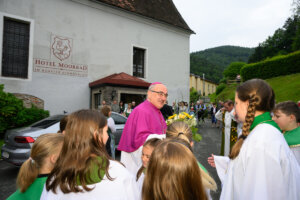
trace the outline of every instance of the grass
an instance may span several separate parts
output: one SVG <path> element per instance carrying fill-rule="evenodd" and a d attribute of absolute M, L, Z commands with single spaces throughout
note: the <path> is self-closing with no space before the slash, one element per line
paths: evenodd
<path fill-rule="evenodd" d="M 300 73 L 295 74 L 283 76 L 282 76 L 269 79 L 266 80 L 270 85 L 273 89 L 275 93 L 275 98 L 277 103 L 289 100 L 296 102 L 300 101 Z M 234 100 L 235 91 L 237 86 L 238 85 L 229 85 L 218 95 L 211 95 L 211 101 L 218 100 L 216 101 L 221 100 L 223 101 L 227 99 L 231 99 Z"/>

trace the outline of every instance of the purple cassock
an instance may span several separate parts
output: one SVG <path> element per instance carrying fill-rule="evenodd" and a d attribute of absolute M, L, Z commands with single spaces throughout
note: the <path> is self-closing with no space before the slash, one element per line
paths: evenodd
<path fill-rule="evenodd" d="M 118 147 L 118 150 L 128 152 L 128 153 L 136 151 L 139 147 L 143 145 L 147 138 L 151 134 L 165 134 L 167 127 L 166 123 L 159 109 L 158 109 L 152 104 L 147 100 L 146 100 L 135 108 L 133 110 L 129 116 L 125 125 Z"/>

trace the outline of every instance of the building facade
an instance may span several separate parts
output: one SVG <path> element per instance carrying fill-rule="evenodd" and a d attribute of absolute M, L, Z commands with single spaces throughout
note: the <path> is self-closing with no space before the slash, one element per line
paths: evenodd
<path fill-rule="evenodd" d="M 5 91 L 18 94 L 30 95 L 44 102 L 44 109 L 49 110 L 51 115 L 62 113 L 63 111 L 72 112 L 79 109 L 92 108 L 92 102 L 97 98 L 104 99 L 109 97 L 102 95 L 98 96 L 93 93 L 89 84 L 95 81 L 114 74 L 123 73 L 136 77 L 148 83 L 159 81 L 168 86 L 169 102 L 181 99 L 189 101 L 189 38 L 193 32 L 184 21 L 171 0 L 149 2 L 133 0 L 120 1 L 96 0 L 92 1 L 88 0 L 0 0 L 0 60 L 0 84 L 4 84 Z M 140 88 L 133 86 L 119 90 L 113 86 L 109 86 L 111 91 L 116 91 L 115 99 L 120 101 L 121 93 L 141 94 Z"/>
<path fill-rule="evenodd" d="M 216 87 L 219 85 L 211 81 L 206 79 L 198 75 L 192 74 L 190 74 L 190 88 L 195 88 L 202 96 L 206 96 L 208 95 L 216 92 Z"/>

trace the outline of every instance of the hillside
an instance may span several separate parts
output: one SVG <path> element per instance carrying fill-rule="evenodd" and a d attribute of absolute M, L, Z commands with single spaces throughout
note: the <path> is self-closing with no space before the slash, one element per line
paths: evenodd
<path fill-rule="evenodd" d="M 296 73 L 298 74 L 287 75 L 285 76 L 281 76 L 265 80 L 271 85 L 275 93 L 275 98 L 277 103 L 289 100 L 296 102 L 300 101 L 300 73 Z M 223 100 L 230 99 L 234 100 L 234 96 L 236 87 L 236 85 L 230 85 L 232 86 L 228 86 L 217 96 L 216 97 L 214 93 L 211 97 L 211 101 L 214 101 L 215 99 L 219 100 Z"/>
<path fill-rule="evenodd" d="M 201 51 L 190 53 L 190 72 L 196 74 L 201 75 L 201 77 L 204 72 L 206 78 L 213 81 L 217 83 L 221 80 L 223 76 L 222 73 L 227 66 L 231 63 L 236 61 L 247 62 L 249 57 L 255 50 L 251 48 L 240 47 L 236 46 L 221 46 L 219 47 L 212 48 Z"/>

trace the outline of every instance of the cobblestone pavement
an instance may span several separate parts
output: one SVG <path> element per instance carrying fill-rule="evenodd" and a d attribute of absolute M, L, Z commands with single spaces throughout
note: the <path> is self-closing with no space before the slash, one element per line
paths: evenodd
<path fill-rule="evenodd" d="M 213 168 L 208 164 L 207 159 L 211 154 L 219 155 L 221 146 L 221 129 L 214 127 L 211 126 L 211 123 L 209 119 L 205 119 L 205 123 L 201 123 L 199 128 L 198 131 L 202 136 L 202 140 L 200 142 L 196 142 L 194 145 L 194 153 L 200 163 L 205 167 L 216 182 L 218 186 L 218 190 L 215 192 L 211 191 L 211 195 L 213 200 L 218 200 L 220 196 L 221 190 L 221 184 L 216 171 L 215 168 Z"/>

